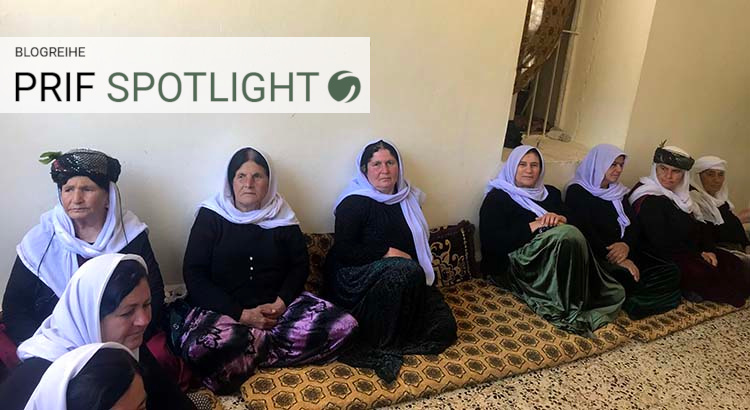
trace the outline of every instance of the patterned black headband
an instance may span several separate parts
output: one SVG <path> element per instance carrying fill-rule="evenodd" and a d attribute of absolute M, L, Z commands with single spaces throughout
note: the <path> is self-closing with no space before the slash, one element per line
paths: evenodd
<path fill-rule="evenodd" d="M 694 159 L 688 156 L 673 152 L 665 149 L 661 147 L 657 147 L 653 158 L 653 162 L 658 164 L 659 163 L 668 165 L 687 171 L 691 169 L 694 163 Z"/>
<path fill-rule="evenodd" d="M 52 162 L 50 173 L 53 181 L 59 185 L 65 184 L 68 179 L 77 176 L 84 176 L 88 177 L 101 186 L 106 189 L 106 185 L 109 181 L 117 183 L 121 169 L 119 161 L 99 151 L 87 149 L 74 149 L 63 154 L 59 152 L 45 152 L 41 156 L 39 161 L 46 164 Z"/>

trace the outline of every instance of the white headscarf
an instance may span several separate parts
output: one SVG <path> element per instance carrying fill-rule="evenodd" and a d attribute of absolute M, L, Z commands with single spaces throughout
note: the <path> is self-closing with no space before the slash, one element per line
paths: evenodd
<path fill-rule="evenodd" d="M 62 293 L 74 272 L 79 268 L 77 255 L 87 259 L 105 254 L 119 252 L 132 240 L 147 229 L 147 225 L 139 220 L 136 215 L 129 211 L 123 211 L 119 199 L 119 192 L 115 183 L 109 182 L 109 206 L 104 224 L 95 242 L 90 244 L 76 237 L 73 221 L 66 213 L 58 199 L 58 204 L 51 210 L 41 215 L 40 224 L 33 227 L 16 247 L 17 253 L 23 264 L 59 297 Z"/>
<path fill-rule="evenodd" d="M 690 179 L 690 173 L 686 171 L 679 186 L 673 191 L 663 187 L 659 181 L 656 172 L 657 163 L 652 163 L 650 176 L 639 178 L 642 185 L 633 191 L 629 198 L 630 203 L 633 204 L 640 198 L 647 195 L 664 196 L 668 197 L 676 206 L 684 212 L 691 214 L 698 220 L 703 221 L 703 218 L 697 205 L 693 202 L 689 193 Z M 690 156 L 687 152 L 680 148 L 675 146 L 665 146 L 663 149 L 685 156 Z"/>
<path fill-rule="evenodd" d="M 533 213 L 538 217 L 548 213 L 545 209 L 538 205 L 535 201 L 542 201 L 546 199 L 548 192 L 543 182 L 545 170 L 544 161 L 541 152 L 533 146 L 526 145 L 522 145 L 515 148 L 510 154 L 507 160 L 502 167 L 496 178 L 490 181 L 485 189 L 485 193 L 489 192 L 494 188 L 505 191 L 517 204 Z M 520 187 L 516 186 L 515 179 L 519 163 L 523 157 L 532 149 L 536 151 L 539 155 L 541 168 L 539 177 L 534 187 L 528 188 Z"/>
<path fill-rule="evenodd" d="M 86 344 L 102 342 L 100 322 L 100 307 L 103 294 L 107 284 L 115 268 L 121 261 L 134 260 L 140 263 L 147 270 L 146 264 L 140 256 L 132 254 L 107 254 L 90 259 L 74 274 L 55 307 L 51 315 L 44 320 L 33 336 L 21 344 L 17 350 L 17 355 L 22 361 L 34 357 L 54 361 L 69 351 Z M 137 359 L 137 350 L 132 352 Z"/>
<path fill-rule="evenodd" d="M 704 156 L 697 159 L 691 171 L 691 176 L 695 190 L 690 192 L 691 197 L 700 209 L 702 214 L 706 221 L 716 225 L 722 225 L 724 220 L 718 208 L 726 203 L 729 204 L 730 209 L 734 209 L 734 205 L 728 200 L 728 185 L 726 180 L 715 196 L 710 195 L 705 189 L 699 174 L 704 171 L 710 169 L 720 170 L 726 172 L 726 161 L 716 156 Z"/>
<path fill-rule="evenodd" d="M 604 178 L 606 172 L 619 156 L 627 156 L 624 152 L 614 145 L 606 144 L 601 144 L 592 148 L 577 168 L 574 178 L 566 185 L 565 190 L 567 192 L 568 187 L 573 184 L 578 184 L 593 195 L 601 199 L 611 201 L 616 210 L 618 215 L 617 221 L 621 230 L 621 237 L 624 236 L 625 230 L 631 223 L 625 212 L 622 204 L 622 200 L 627 194 L 629 190 L 626 186 L 619 182 L 610 185 L 606 188 L 601 188 L 601 184 Z"/>
<path fill-rule="evenodd" d="M 224 171 L 222 179 L 222 189 L 214 196 L 202 202 L 200 206 L 214 211 L 230 222 L 237 224 L 255 224 L 264 229 L 269 229 L 283 226 L 300 225 L 293 210 L 277 191 L 277 179 L 268 155 L 253 147 L 246 147 L 238 150 L 234 154 L 246 148 L 251 148 L 260 154 L 267 162 L 269 169 L 269 181 L 267 194 L 261 201 L 259 209 L 247 212 L 240 211 L 235 205 L 231 187 L 227 177 L 228 164 Z"/>
<path fill-rule="evenodd" d="M 339 204 L 347 197 L 353 195 L 359 195 L 368 197 L 378 202 L 390 205 L 399 203 L 407 223 L 411 231 L 420 266 L 424 271 L 427 285 L 432 285 L 435 277 L 432 261 L 432 254 L 429 244 L 429 229 L 421 208 L 425 198 L 425 194 L 417 188 L 412 186 L 406 179 L 402 157 L 393 143 L 383 139 L 382 141 L 391 145 L 397 152 L 399 163 L 399 174 L 396 186 L 397 190 L 396 194 L 384 194 L 375 189 L 360 169 L 360 163 L 366 147 L 381 140 L 374 140 L 365 145 L 355 160 L 355 176 L 337 200 L 334 206 L 334 215 Z"/>
<path fill-rule="evenodd" d="M 85 345 L 66 353 L 53 362 L 46 370 L 25 406 L 24 410 L 67 410 L 67 391 L 70 380 L 77 376 L 93 356 L 102 348 L 122 349 L 128 351 L 126 347 L 114 342 L 98 343 Z"/>

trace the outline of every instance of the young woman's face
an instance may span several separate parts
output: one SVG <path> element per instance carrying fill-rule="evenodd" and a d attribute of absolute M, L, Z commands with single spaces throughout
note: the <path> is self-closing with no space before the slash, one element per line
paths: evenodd
<path fill-rule="evenodd" d="M 142 377 L 140 375 L 136 374 L 129 388 L 114 405 L 110 410 L 146 410 L 146 394 Z"/>
<path fill-rule="evenodd" d="M 102 340 L 104 342 L 116 342 L 122 344 L 131 350 L 135 350 L 139 348 L 143 341 L 143 336 L 146 329 L 151 320 L 151 297 L 149 285 L 146 279 L 142 279 L 140 283 L 125 297 L 114 311 L 102 318 L 100 323 Z"/>

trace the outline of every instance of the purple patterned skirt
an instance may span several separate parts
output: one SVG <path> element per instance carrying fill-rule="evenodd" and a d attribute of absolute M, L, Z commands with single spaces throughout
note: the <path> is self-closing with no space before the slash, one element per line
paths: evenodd
<path fill-rule="evenodd" d="M 213 391 L 221 393 L 235 391 L 259 367 L 282 367 L 325 362 L 335 359 L 337 350 L 344 345 L 358 325 L 356 319 L 334 305 L 307 292 L 303 293 L 291 303 L 272 329 L 265 330 L 248 327 L 225 315 L 197 307 L 192 309 L 186 317 L 180 342 L 183 357 L 202 377 L 203 384 Z"/>

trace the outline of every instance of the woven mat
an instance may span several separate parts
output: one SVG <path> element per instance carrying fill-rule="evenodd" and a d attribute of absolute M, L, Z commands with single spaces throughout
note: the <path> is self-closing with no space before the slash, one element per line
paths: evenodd
<path fill-rule="evenodd" d="M 610 350 L 628 341 L 627 333 L 619 326 L 611 324 L 597 331 L 592 340 L 559 330 L 537 316 L 524 304 L 510 294 L 481 279 L 475 279 L 442 289 L 458 323 L 458 342 L 438 356 L 407 356 L 399 377 L 391 384 L 384 383 L 370 370 L 358 369 L 336 362 L 321 366 L 261 370 L 242 385 L 241 393 L 250 409 L 367 409 L 408 401 L 539 369 L 560 365 Z"/>

